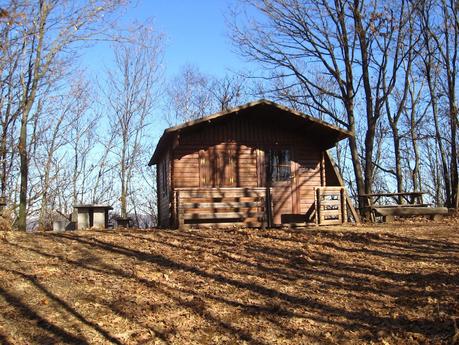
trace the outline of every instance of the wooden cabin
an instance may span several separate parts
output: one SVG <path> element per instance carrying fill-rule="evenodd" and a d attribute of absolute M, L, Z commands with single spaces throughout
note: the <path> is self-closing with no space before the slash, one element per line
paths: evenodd
<path fill-rule="evenodd" d="M 347 221 L 347 210 L 350 205 L 337 170 L 327 152 L 335 143 L 351 135 L 346 131 L 268 100 L 260 100 L 182 124 L 165 130 L 149 163 L 157 166 L 157 191 L 158 221 L 160 227 L 177 228 L 209 226 L 214 227 L 243 226 L 251 227 L 278 226 L 285 224 L 325 223 L 341 223 Z M 321 214 L 315 211 L 321 209 Z"/>

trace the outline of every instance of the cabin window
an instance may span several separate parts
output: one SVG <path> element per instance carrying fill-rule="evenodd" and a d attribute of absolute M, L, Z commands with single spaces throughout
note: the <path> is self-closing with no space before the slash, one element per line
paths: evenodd
<path fill-rule="evenodd" d="M 267 155 L 268 161 L 268 176 L 271 182 L 284 181 L 288 181 L 291 177 L 291 159 L 289 150 L 270 150 Z"/>

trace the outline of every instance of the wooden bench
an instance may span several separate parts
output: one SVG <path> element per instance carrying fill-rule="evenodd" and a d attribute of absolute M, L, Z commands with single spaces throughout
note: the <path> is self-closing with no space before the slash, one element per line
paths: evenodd
<path fill-rule="evenodd" d="M 403 205 L 389 207 L 389 206 L 380 207 L 378 206 L 372 208 L 377 216 L 383 216 L 383 221 L 388 222 L 393 221 L 395 216 L 430 216 L 430 219 L 435 220 L 441 220 L 444 215 L 448 214 L 448 209 L 444 207 L 433 207 L 410 205 L 405 206 Z"/>
<path fill-rule="evenodd" d="M 448 209 L 444 207 L 430 207 L 430 204 L 423 203 L 422 196 L 426 192 L 409 192 L 389 193 L 383 192 L 385 193 L 376 193 L 359 195 L 366 200 L 368 206 L 364 208 L 363 212 L 374 222 L 375 220 L 375 216 L 382 216 L 384 222 L 389 222 L 394 220 L 394 217 L 417 216 L 428 216 L 433 220 L 439 220 L 446 214 L 448 214 Z M 388 205 L 381 205 L 376 203 L 383 197 L 387 197 L 399 202 L 403 200 L 407 202 L 402 204 L 401 203 Z"/>

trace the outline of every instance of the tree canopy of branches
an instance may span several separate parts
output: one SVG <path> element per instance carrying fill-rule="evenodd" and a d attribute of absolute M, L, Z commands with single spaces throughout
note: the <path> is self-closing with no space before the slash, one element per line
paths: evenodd
<path fill-rule="evenodd" d="M 221 78 L 204 74 L 196 66 L 190 65 L 185 65 L 181 70 L 169 83 L 166 90 L 166 98 L 165 120 L 171 126 L 178 123 L 198 118 L 211 113 L 226 110 L 230 108 L 242 104 L 247 98 L 249 93 L 246 80 L 240 76 L 228 74 Z"/>
<path fill-rule="evenodd" d="M 141 31 L 143 35 L 135 42 L 117 27 L 117 21 L 128 1 L 120 0 L 73 1 L 67 0 L 46 0 L 32 1 L 12 0 L 1 4 L 0 33 L 2 40 L 0 59 L 0 181 L 1 195 L 9 200 L 16 217 L 16 227 L 21 231 L 33 225 L 34 220 L 28 220 L 28 216 L 35 215 L 40 227 L 49 227 L 50 213 L 55 209 L 68 212 L 70 205 L 82 202 L 100 202 L 112 200 L 114 163 L 110 161 L 116 144 L 113 139 L 103 143 L 96 132 L 98 124 L 104 126 L 104 114 L 99 112 L 97 105 L 105 102 L 97 98 L 97 90 L 86 80 L 84 71 L 77 69 L 82 50 L 92 47 L 97 42 L 113 42 L 118 45 L 115 64 L 125 72 L 125 82 L 116 79 L 116 72 L 111 73 L 112 91 L 125 91 L 122 106 L 117 108 L 114 97 L 109 99 L 115 108 L 116 129 L 126 143 L 126 154 L 137 154 L 140 146 L 137 135 L 133 135 L 132 126 L 141 130 L 147 124 L 142 122 L 151 109 L 151 97 L 140 93 L 152 86 L 153 78 L 152 66 L 158 63 L 156 56 L 146 52 L 149 37 L 146 30 Z M 132 175 L 133 166 L 128 161 L 125 174 Z"/>
<path fill-rule="evenodd" d="M 348 144 L 353 171 L 352 179 L 357 186 L 356 195 L 370 193 L 383 178 L 377 174 L 387 174 L 395 177 L 397 189 L 401 191 L 409 185 L 414 188 L 420 188 L 420 149 L 432 149 L 432 142 L 428 140 L 432 129 L 424 130 L 420 127 L 428 116 L 439 122 L 438 102 L 444 100 L 444 114 L 449 130 L 435 135 L 441 156 L 446 196 L 445 203 L 451 207 L 457 207 L 457 101 L 456 97 L 458 21 L 456 1 L 450 0 L 410 1 L 400 0 L 380 0 L 374 1 L 350 0 L 241 0 L 242 5 L 232 13 L 231 38 L 242 55 L 264 67 L 264 73 L 256 76 L 267 81 L 269 94 L 316 116 L 326 118 L 350 131 L 352 135 Z M 394 157 L 390 163 L 382 152 L 391 147 Z M 410 174 L 416 176 L 404 184 L 405 172 L 414 164 Z M 388 134 L 392 135 L 392 143 L 387 141 Z M 431 92 L 425 88 L 426 79 Z M 410 120 L 400 122 L 402 116 Z M 433 109 L 428 113 L 427 104 Z"/>
<path fill-rule="evenodd" d="M 161 53 L 162 49 L 161 38 L 148 26 L 143 26 L 133 31 L 127 42 L 114 44 L 115 65 L 113 69 L 108 72 L 108 85 L 105 89 L 110 91 L 107 95 L 111 133 L 113 144 L 112 153 L 116 156 L 115 160 L 120 182 L 120 209 L 122 218 L 127 218 L 128 212 L 128 198 L 133 198 L 135 193 L 140 193 L 139 189 L 133 186 L 133 176 L 148 159 L 147 156 L 152 153 L 146 150 L 150 146 L 145 146 L 145 136 L 152 119 L 152 111 L 159 94 L 159 83 L 161 75 Z"/>

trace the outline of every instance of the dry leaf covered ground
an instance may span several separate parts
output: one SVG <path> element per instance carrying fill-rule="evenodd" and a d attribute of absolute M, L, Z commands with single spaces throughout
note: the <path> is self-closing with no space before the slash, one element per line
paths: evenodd
<path fill-rule="evenodd" d="M 70 233 L 0 233 L 0 344 L 232 344 L 236 343 L 247 344 L 385 344 L 452 343 L 457 332 L 455 317 L 459 317 L 459 241 L 458 224 L 438 223 L 385 225 L 370 227 L 315 228 L 298 230 L 204 230 L 184 232 L 162 230 L 140 231 L 81 231 Z"/>

